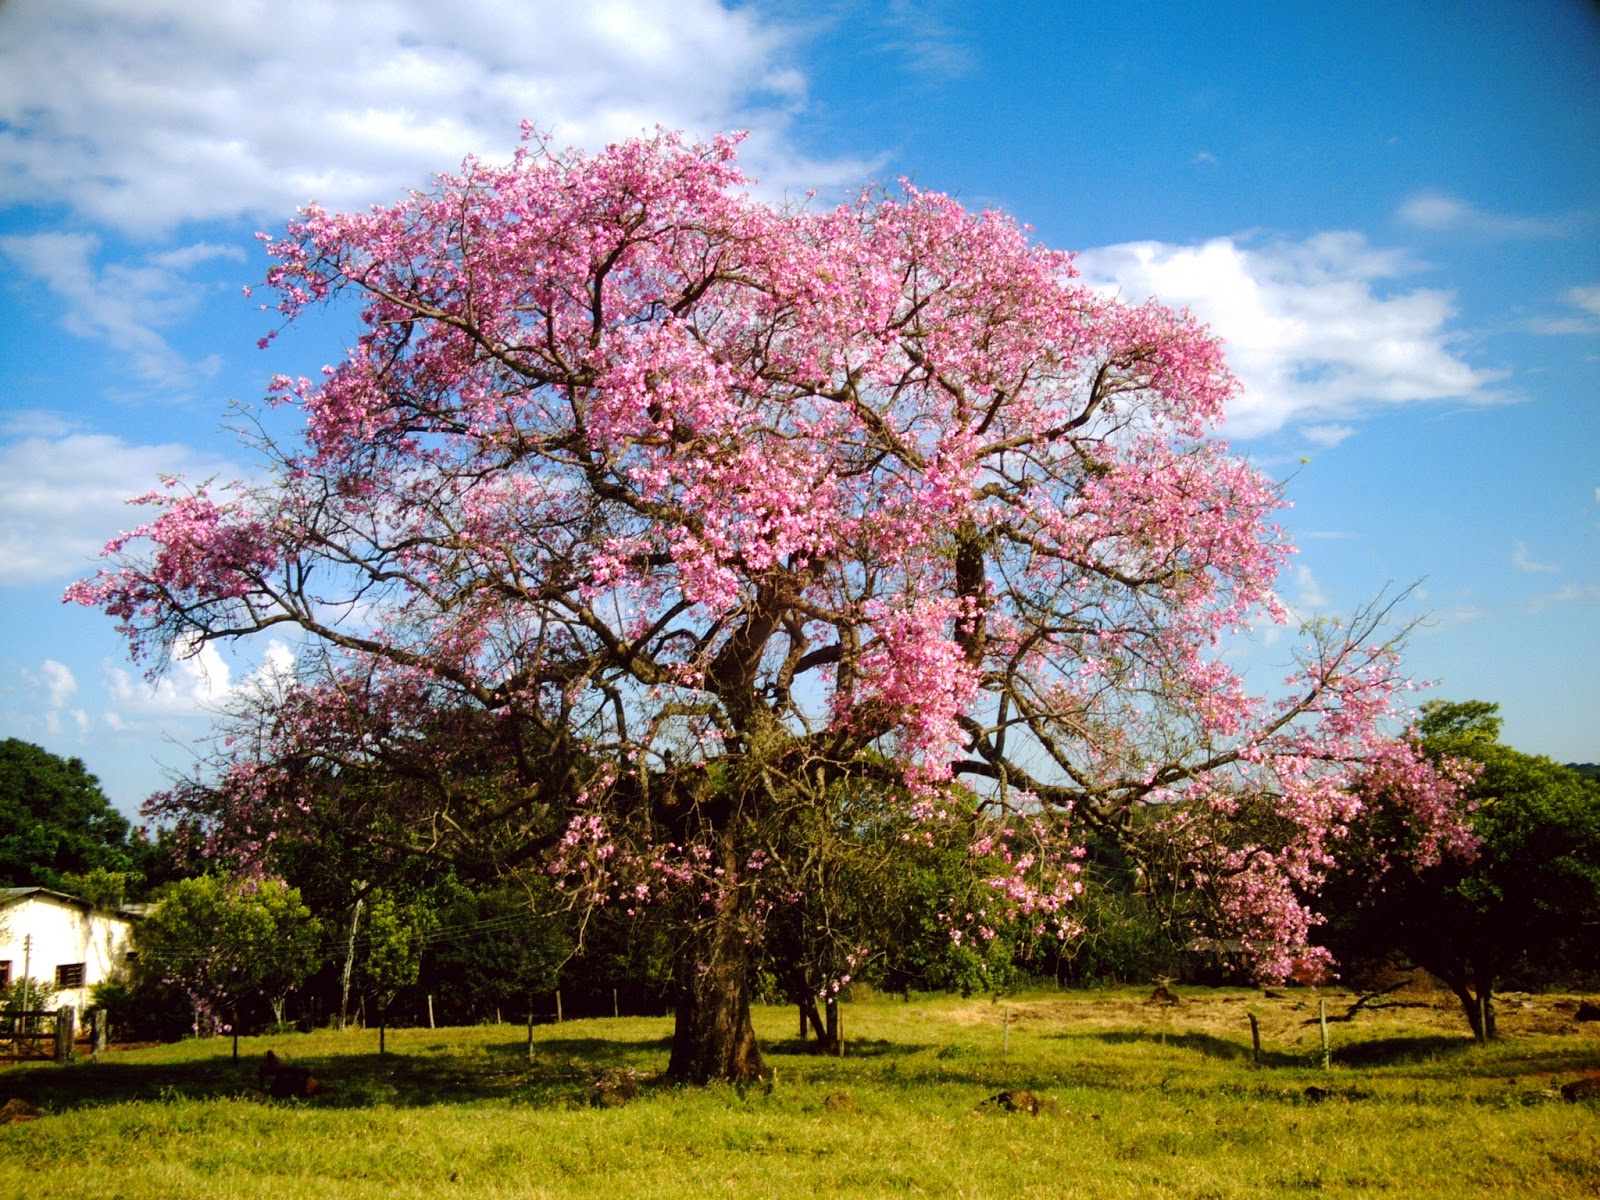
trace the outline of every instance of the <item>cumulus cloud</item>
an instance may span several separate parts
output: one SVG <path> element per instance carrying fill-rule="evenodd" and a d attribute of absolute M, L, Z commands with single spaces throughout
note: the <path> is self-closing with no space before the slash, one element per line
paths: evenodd
<path fill-rule="evenodd" d="M 729 7 L 715 0 L 600 0 L 580 6 L 552 0 L 461 0 L 448 6 L 423 0 L 252 0 L 202 5 L 188 0 L 14 0 L 0 7 L 0 185 L 14 199 L 67 205 L 96 224 L 140 232 L 166 230 L 183 221 L 239 217 L 276 222 L 312 198 L 329 207 L 359 207 L 393 198 L 471 153 L 508 154 L 524 118 L 551 134 L 556 144 L 595 147 L 665 125 L 704 135 L 726 128 L 753 127 L 752 166 L 772 187 L 840 183 L 860 178 L 862 163 L 809 161 L 794 153 L 785 130 L 805 95 L 804 77 L 785 61 L 785 36 L 749 6 Z"/>
<path fill-rule="evenodd" d="M 69 729 L 81 736 L 89 729 L 90 719 L 84 709 L 73 704 L 80 687 L 69 666 L 53 659 L 46 659 L 37 671 L 21 670 L 22 681 L 33 694 L 33 703 L 24 723 L 30 728 L 38 728 L 46 737 L 59 738 Z"/>
<path fill-rule="evenodd" d="M 86 575 L 109 537 L 146 519 L 125 505 L 128 497 L 147 492 L 159 475 L 185 473 L 195 477 L 230 474 L 228 466 L 179 444 L 133 445 L 109 435 L 71 433 L 48 436 L 26 436 L 0 445 L 0 584 L 22 585 Z M 29 427 L 41 427 L 37 419 Z"/>
<path fill-rule="evenodd" d="M 26 236 L 0 237 L 0 253 L 26 276 L 40 282 L 66 305 L 62 323 L 71 333 L 84 338 L 99 339 L 124 355 L 132 377 L 170 393 L 187 391 L 196 380 L 214 375 L 221 361 L 214 355 L 193 363 L 176 351 L 159 331 L 191 313 L 202 297 L 185 273 L 194 267 L 217 258 L 243 260 L 243 252 L 237 247 L 203 243 L 135 259 L 100 266 L 95 263 L 101 240 L 92 234 L 50 232 Z"/>
<path fill-rule="evenodd" d="M 139 678 L 121 667 L 106 663 L 106 691 L 123 715 L 175 717 L 213 714 L 229 693 L 231 670 L 214 645 L 208 643 L 198 648 L 176 649 L 166 671 L 153 681 Z"/>
<path fill-rule="evenodd" d="M 1152 297 L 1172 306 L 1188 307 L 1226 341 L 1229 361 L 1246 391 L 1229 409 L 1228 432 L 1240 438 L 1268 434 L 1295 422 L 1314 422 L 1330 438 L 1342 422 L 1382 407 L 1448 399 L 1487 402 L 1498 398 L 1491 388 L 1502 375 L 1471 366 L 1459 356 L 1450 323 L 1455 313 L 1451 294 L 1427 288 L 1393 289 L 1388 283 L 1413 268 L 1403 254 L 1373 247 L 1357 232 L 1318 233 L 1302 241 L 1257 242 L 1225 236 L 1197 245 L 1137 242 L 1096 249 L 1079 256 L 1086 281 L 1136 302 Z"/>
<path fill-rule="evenodd" d="M 124 668 L 107 661 L 104 665 L 106 694 L 116 708 L 105 715 L 109 725 L 118 729 L 129 729 L 133 721 L 143 718 L 213 717 L 229 699 L 241 694 L 275 694 L 292 676 L 296 656 L 282 640 L 271 639 L 265 647 L 260 663 L 235 685 L 232 667 L 213 643 L 176 647 L 166 671 L 154 680 L 137 677 Z"/>
<path fill-rule="evenodd" d="M 1570 221 L 1552 218 L 1511 216 L 1480 210 L 1462 199 L 1437 191 L 1424 191 L 1410 196 L 1398 210 L 1397 217 L 1402 223 L 1427 232 L 1461 233 L 1498 240 L 1543 238 L 1564 236 L 1572 232 L 1573 226 Z"/>

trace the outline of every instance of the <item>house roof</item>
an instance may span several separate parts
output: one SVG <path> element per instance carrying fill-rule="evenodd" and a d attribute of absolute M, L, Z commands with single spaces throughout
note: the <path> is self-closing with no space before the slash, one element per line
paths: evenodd
<path fill-rule="evenodd" d="M 44 899 L 79 908 L 85 911 L 108 911 L 115 915 L 129 920 L 143 915 L 149 906 L 126 906 L 112 910 L 101 909 L 88 900 L 42 886 L 0 887 L 0 908 L 33 897 Z"/>

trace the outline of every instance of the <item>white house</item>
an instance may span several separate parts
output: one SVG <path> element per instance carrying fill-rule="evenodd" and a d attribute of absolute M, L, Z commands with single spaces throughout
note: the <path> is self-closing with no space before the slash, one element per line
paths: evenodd
<path fill-rule="evenodd" d="M 92 988 L 114 975 L 126 964 L 132 944 L 133 916 L 125 911 L 108 911 L 76 897 L 41 887 L 0 888 L 0 985 L 22 979 L 25 969 L 31 977 L 56 987 L 49 1006 L 73 1005 L 80 1017 L 88 1010 Z"/>

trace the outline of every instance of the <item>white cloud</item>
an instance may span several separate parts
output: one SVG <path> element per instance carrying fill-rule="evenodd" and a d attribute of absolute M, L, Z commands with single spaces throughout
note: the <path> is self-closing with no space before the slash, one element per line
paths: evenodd
<path fill-rule="evenodd" d="M 1572 287 L 1564 295 L 1564 300 L 1581 311 L 1574 313 L 1570 312 L 1555 316 L 1544 316 L 1533 318 L 1526 322 L 1526 326 L 1531 332 L 1553 335 L 1586 335 L 1600 333 L 1600 285 Z"/>
<path fill-rule="evenodd" d="M 154 680 L 139 679 L 125 669 L 106 662 L 106 691 L 124 714 L 131 712 L 137 716 L 172 717 L 213 715 L 230 691 L 231 670 L 214 645 L 207 643 L 197 650 L 176 648 L 165 672 Z"/>
<path fill-rule="evenodd" d="M 1487 212 L 1451 195 L 1436 191 L 1425 191 L 1410 196 L 1397 212 L 1398 219 L 1411 227 L 1431 232 L 1455 232 L 1496 239 L 1520 239 L 1564 236 L 1572 232 L 1572 222 L 1558 219 L 1509 216 Z"/>
<path fill-rule="evenodd" d="M 78 689 L 77 681 L 70 669 L 66 665 L 52 659 L 44 662 L 41 672 L 48 690 L 50 708 L 64 708 Z"/>
<path fill-rule="evenodd" d="M 100 225 L 145 232 L 171 228 L 178 222 L 242 216 L 276 223 L 309 199 L 340 209 L 389 200 L 471 153 L 508 154 L 523 118 L 552 133 L 555 144 L 595 147 L 663 125 L 702 134 L 746 126 L 764 132 L 751 146 L 752 167 L 773 187 L 858 179 L 862 163 L 805 161 L 793 151 L 785 131 L 804 94 L 804 78 L 785 61 L 785 35 L 750 6 L 728 7 L 716 0 L 599 0 L 579 6 L 556 0 L 343 0 L 241 0 L 221 5 L 186 0 L 13 0 L 0 8 L 0 188 L 16 200 L 63 204 Z"/>
<path fill-rule="evenodd" d="M 77 433 L 54 437 L 32 436 L 0 445 L 0 583 L 20 585 L 87 575 L 109 537 L 144 520 L 143 510 L 130 510 L 125 502 L 131 496 L 148 492 L 159 475 L 185 473 L 198 478 L 230 472 L 226 463 L 206 459 L 180 444 L 130 445 L 114 436 Z"/>
<path fill-rule="evenodd" d="M 1430 611 L 1417 627 L 1418 635 L 1426 635 L 1439 632 L 1477 621 L 1486 619 L 1494 615 L 1488 610 L 1480 607 L 1468 605 L 1457 605 L 1443 609 Z"/>
<path fill-rule="evenodd" d="M 193 311 L 202 296 L 182 272 L 214 258 L 244 259 L 239 249 L 204 242 L 145 258 L 96 266 L 101 240 L 90 234 L 46 233 L 0 238 L 0 254 L 11 260 L 27 276 L 42 283 L 67 305 L 62 324 L 78 337 L 101 340 L 126 356 L 131 375 L 145 383 L 170 392 L 187 390 L 198 378 L 214 375 L 219 363 L 215 356 L 192 363 L 172 348 L 159 331 Z"/>
<path fill-rule="evenodd" d="M 1512 564 L 1520 571 L 1531 573 L 1556 573 L 1560 571 L 1560 566 L 1553 564 L 1548 564 L 1535 561 L 1529 557 L 1526 545 L 1523 541 L 1519 540 L 1514 543 L 1512 555 Z"/>
<path fill-rule="evenodd" d="M 1588 585 L 1568 584 L 1552 593 L 1534 597 L 1529 603 L 1529 610 L 1537 614 L 1552 605 L 1574 603 L 1593 603 L 1600 602 L 1600 585 Z"/>
<path fill-rule="evenodd" d="M 1486 402 L 1499 398 L 1490 389 L 1501 375 L 1469 366 L 1453 349 L 1451 294 L 1426 288 L 1388 292 L 1379 288 L 1412 267 L 1403 254 L 1374 248 L 1357 232 L 1317 234 L 1303 241 L 1259 244 L 1223 236 L 1195 246 L 1142 241 L 1092 250 L 1081 255 L 1078 263 L 1087 281 L 1136 302 L 1152 296 L 1171 306 L 1187 306 L 1225 340 L 1229 362 L 1246 390 L 1229 408 L 1228 433 L 1242 437 L 1267 434 L 1295 421 L 1347 420 L 1385 406 L 1450 399 Z"/>
<path fill-rule="evenodd" d="M 1332 599 L 1316 578 L 1309 567 L 1302 564 L 1293 567 L 1292 573 L 1297 591 L 1292 607 L 1300 614 L 1312 614 L 1328 610 L 1332 605 Z"/>
<path fill-rule="evenodd" d="M 1304 435 L 1314 443 L 1331 448 L 1337 446 L 1357 432 L 1355 427 L 1347 424 L 1307 425 L 1303 431 Z"/>
<path fill-rule="evenodd" d="M 940 83 L 959 79 L 971 73 L 977 66 L 976 56 L 967 39 L 951 19 L 952 5 L 934 0 L 890 0 L 876 15 L 886 31 L 881 43 L 887 51 L 901 57 L 913 72 Z"/>
<path fill-rule="evenodd" d="M 213 717 L 227 701 L 241 694 L 274 693 L 292 677 L 295 657 L 291 649 L 279 639 L 268 641 L 259 664 L 237 684 L 232 683 L 233 671 L 214 643 L 176 647 L 166 671 L 154 680 L 138 678 L 124 668 L 107 661 L 104 665 L 106 692 L 117 708 L 104 715 L 109 724 L 118 730 L 131 728 L 130 719 L 151 718 Z"/>
<path fill-rule="evenodd" d="M 22 723 L 29 729 L 37 729 L 50 738 L 62 738 L 69 725 L 80 738 L 87 732 L 91 721 L 84 709 L 71 705 L 79 689 L 77 680 L 69 667 L 55 659 L 46 659 L 37 672 L 25 669 L 21 671 L 22 680 L 35 697 Z"/>
<path fill-rule="evenodd" d="M 1574 287 L 1569 289 L 1565 297 L 1573 304 L 1596 316 L 1600 316 L 1600 285 Z"/>

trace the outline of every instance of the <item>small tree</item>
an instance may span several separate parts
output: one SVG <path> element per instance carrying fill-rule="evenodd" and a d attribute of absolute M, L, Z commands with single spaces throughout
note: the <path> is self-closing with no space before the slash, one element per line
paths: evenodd
<path fill-rule="evenodd" d="M 190 997 L 196 1034 L 214 1034 L 225 1017 L 233 1033 L 236 1058 L 241 1004 L 254 995 L 268 999 L 281 1023 L 285 997 L 315 968 L 322 927 L 300 901 L 299 892 L 276 880 L 242 880 L 202 876 L 174 883 L 140 925 L 137 933 L 142 969 L 182 989 Z"/>
<path fill-rule="evenodd" d="M 419 975 L 424 945 L 435 922 L 431 911 L 417 901 L 403 905 L 384 889 L 374 888 L 365 899 L 365 951 L 361 965 L 362 980 L 379 1008 L 380 1054 L 386 1053 L 386 1022 L 388 1007 L 400 990 L 415 983 Z"/>
<path fill-rule="evenodd" d="M 438 937 L 427 943 L 423 972 L 430 993 L 439 993 L 447 1009 L 460 1017 L 501 1008 L 518 1012 L 537 995 L 547 994 L 556 987 L 561 966 L 573 952 L 571 923 L 562 913 L 551 917 L 537 911 L 526 893 L 499 886 L 474 890 L 454 880 L 438 889 Z"/>
<path fill-rule="evenodd" d="M 1497 1033 L 1493 997 L 1497 983 L 1510 973 L 1584 972 L 1600 967 L 1600 784 L 1546 758 L 1524 754 L 1500 743 L 1498 705 L 1482 701 L 1426 703 L 1414 732 L 1423 751 L 1445 770 L 1460 774 L 1471 806 L 1471 836 L 1442 847 L 1421 845 L 1408 817 L 1415 806 L 1380 775 L 1369 779 L 1362 790 L 1367 810 L 1354 830 L 1346 866 L 1328 890 L 1330 944 L 1342 958 L 1372 957 L 1396 950 L 1443 981 L 1455 993 L 1474 1035 L 1485 1042 Z"/>

